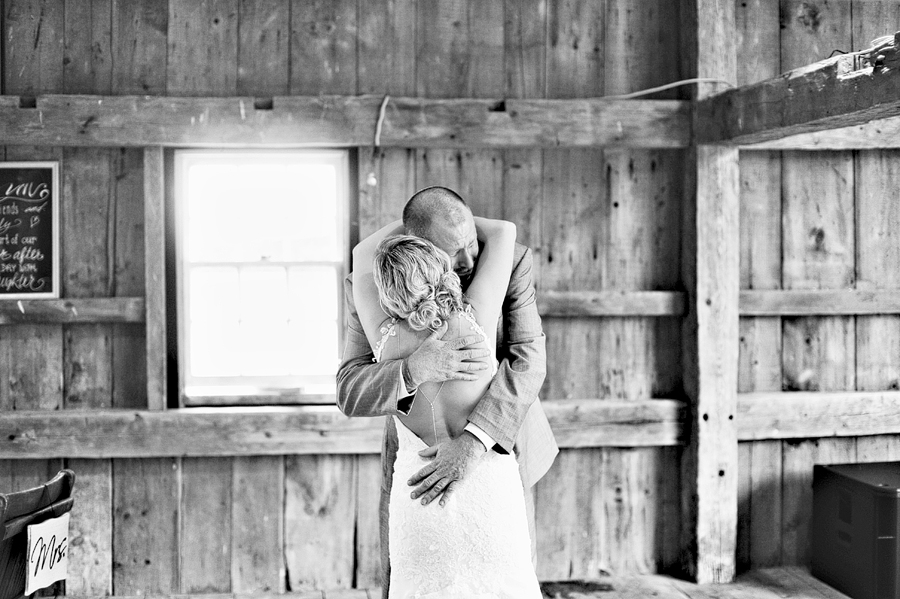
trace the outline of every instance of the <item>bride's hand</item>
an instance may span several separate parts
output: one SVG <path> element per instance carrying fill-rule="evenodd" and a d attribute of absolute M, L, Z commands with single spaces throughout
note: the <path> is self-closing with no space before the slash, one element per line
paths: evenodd
<path fill-rule="evenodd" d="M 457 437 L 420 451 L 419 455 L 426 458 L 433 457 L 432 461 L 407 481 L 410 486 L 419 485 L 410 493 L 413 500 L 423 495 L 421 504 L 426 505 L 441 495 L 440 505 L 444 507 L 457 482 L 463 479 L 477 464 L 486 451 L 483 443 L 468 431 Z"/>

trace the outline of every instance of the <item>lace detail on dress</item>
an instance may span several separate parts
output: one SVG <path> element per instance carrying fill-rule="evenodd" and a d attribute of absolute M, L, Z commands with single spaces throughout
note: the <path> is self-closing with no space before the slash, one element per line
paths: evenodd
<path fill-rule="evenodd" d="M 466 478 L 458 482 L 454 493 L 443 508 L 436 501 L 426 506 L 409 497 L 408 478 L 428 462 L 417 453 L 426 444 L 399 420 L 395 416 L 399 445 L 394 470 L 389 519 L 391 563 L 390 599 L 540 599 L 541 595 L 532 562 L 522 483 L 514 455 L 489 452 Z"/>
<path fill-rule="evenodd" d="M 391 318 L 391 320 L 382 325 L 380 329 L 380 332 L 382 336 L 373 349 L 373 362 L 379 362 L 383 353 L 383 349 L 389 336 L 396 336 L 397 334 L 396 326 L 397 318 Z"/>

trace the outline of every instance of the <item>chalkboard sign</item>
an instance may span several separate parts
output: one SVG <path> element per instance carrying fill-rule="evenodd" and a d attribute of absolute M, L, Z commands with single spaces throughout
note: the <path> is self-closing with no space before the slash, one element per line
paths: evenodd
<path fill-rule="evenodd" d="M 11 299 L 59 298 L 59 208 L 58 162 L 0 162 L 0 300 Z"/>

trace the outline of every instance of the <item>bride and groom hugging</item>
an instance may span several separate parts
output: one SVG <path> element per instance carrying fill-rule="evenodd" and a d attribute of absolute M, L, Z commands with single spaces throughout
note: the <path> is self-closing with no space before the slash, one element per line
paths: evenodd
<path fill-rule="evenodd" d="M 354 271 L 345 281 L 348 322 L 346 345 L 337 377 L 337 404 L 347 416 L 387 416 L 382 449 L 383 478 L 380 507 L 383 597 L 535 599 L 541 597 L 534 571 L 535 547 L 532 487 L 550 467 L 559 450 L 537 396 L 546 372 L 545 340 L 535 300 L 531 250 L 515 242 L 515 226 L 508 222 L 474 217 L 460 195 L 445 187 L 429 187 L 414 194 L 403 209 L 403 218 L 365 239 L 353 250 Z"/>

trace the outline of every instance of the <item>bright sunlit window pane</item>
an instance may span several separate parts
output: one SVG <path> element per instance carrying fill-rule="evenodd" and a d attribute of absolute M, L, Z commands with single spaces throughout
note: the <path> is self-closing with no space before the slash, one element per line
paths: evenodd
<path fill-rule="evenodd" d="M 272 395 L 284 391 L 319 394 L 331 392 L 339 358 L 340 284 L 344 272 L 348 168 L 345 151 L 176 151 L 176 198 L 178 225 L 180 365 L 186 405 L 202 405 L 204 396 Z"/>

